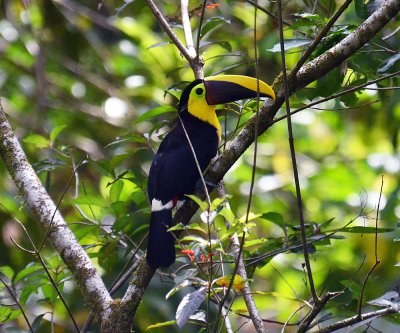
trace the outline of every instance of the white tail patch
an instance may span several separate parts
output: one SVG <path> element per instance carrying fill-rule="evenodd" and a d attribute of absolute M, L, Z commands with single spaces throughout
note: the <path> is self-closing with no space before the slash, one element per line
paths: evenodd
<path fill-rule="evenodd" d="M 151 210 L 152 212 L 165 210 L 166 209 L 172 209 L 173 207 L 173 202 L 172 200 L 168 202 L 164 205 L 162 204 L 161 200 L 157 200 L 156 198 L 153 198 L 151 204 Z"/>

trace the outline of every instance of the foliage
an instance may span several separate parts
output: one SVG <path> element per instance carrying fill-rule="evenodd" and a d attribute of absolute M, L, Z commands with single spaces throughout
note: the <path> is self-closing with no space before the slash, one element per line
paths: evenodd
<path fill-rule="evenodd" d="M 76 236 L 101 272 L 107 286 L 111 286 L 134 260 L 135 254 L 145 249 L 141 242 L 146 235 L 150 214 L 146 193 L 147 174 L 153 155 L 160 141 L 176 119 L 176 105 L 185 83 L 194 79 L 192 71 L 173 43 L 167 38 L 143 1 L 9 1 L 0 18 L 0 80 L 2 104 L 32 164 Z M 305 315 L 297 310 L 311 298 L 306 277 L 286 123 L 282 120 L 275 123 L 258 141 L 254 167 L 254 146 L 243 155 L 224 178 L 226 196 L 220 197 L 213 191 L 210 204 L 195 196 L 190 196 L 201 208 L 188 226 L 178 225 L 172 228 L 182 234 L 177 246 L 179 256 L 176 264 L 154 278 L 134 319 L 134 331 L 162 331 L 163 327 L 173 330 L 184 325 L 185 333 L 206 330 L 217 321 L 218 302 L 227 292 L 232 304 L 229 319 L 235 329 L 252 329 L 242 296 L 244 285 L 250 284 L 261 317 L 280 322 L 270 329 L 280 331 L 287 320 L 294 324 Z M 393 88 L 400 85 L 396 76 L 303 110 L 292 116 L 306 226 L 305 231 L 317 290 L 344 291 L 325 309 L 334 319 L 355 314 L 361 293 L 365 291 L 364 302 L 378 297 L 390 288 L 397 278 L 398 222 L 400 215 L 399 149 L 400 97 Z M 90 315 L 71 275 L 46 240 L 47 231 L 40 229 L 1 164 L 0 194 L 2 225 L 0 270 L 1 284 L 0 328 L 27 331 L 26 323 L 18 319 L 24 311 L 34 331 L 75 331 L 73 322 L 43 266 L 31 250 L 30 237 L 38 249 L 45 244 L 40 256 L 80 327 Z M 200 36 L 199 46 L 204 59 L 205 77 L 222 72 L 257 76 L 270 83 L 281 72 L 278 22 L 264 11 L 278 12 L 275 2 L 261 1 L 254 30 L 254 7 L 251 1 L 239 2 L 227 0 L 207 5 L 201 27 L 202 5 L 196 2 L 189 2 L 193 36 Z M 349 60 L 291 97 L 292 110 L 399 70 L 399 37 L 393 33 L 399 23 L 397 18 Z M 284 30 L 287 67 L 292 69 L 301 54 L 327 22 L 340 1 L 286 2 L 284 18 L 290 25 Z M 340 18 L 311 55 L 312 60 L 348 36 L 372 12 L 379 1 L 357 1 Z M 224 137 L 220 151 L 256 113 L 257 102 L 245 101 L 219 110 Z M 158 1 L 175 33 L 184 41 L 179 5 L 172 1 Z M 231 249 L 231 237 L 245 235 L 242 250 L 248 278 L 244 279 L 232 271 L 236 258 Z M 375 260 L 375 243 L 381 261 L 363 289 L 363 282 Z M 382 330 L 400 323 L 395 315 L 391 322 L 372 322 L 372 326 Z M 250 212 L 248 206 L 253 172 L 256 172 Z M 258 57 L 258 72 L 255 65 L 256 53 Z M 17 220 L 27 229 L 28 237 Z"/>

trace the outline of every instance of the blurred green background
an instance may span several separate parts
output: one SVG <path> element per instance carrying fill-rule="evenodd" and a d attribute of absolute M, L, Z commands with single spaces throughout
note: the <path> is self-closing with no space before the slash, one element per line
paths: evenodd
<path fill-rule="evenodd" d="M 99 268 L 109 286 L 127 262 L 131 252 L 147 232 L 149 213 L 146 191 L 147 173 L 154 153 L 166 130 L 176 119 L 175 109 L 180 91 L 194 77 L 188 64 L 162 30 L 143 1 L 26 1 L 3 1 L 0 13 L 0 93 L 2 105 L 32 164 L 73 231 Z M 378 251 L 381 262 L 370 278 L 366 288 L 366 300 L 376 298 L 395 284 L 398 274 L 398 223 L 400 216 L 399 142 L 400 112 L 399 78 L 395 77 L 372 85 L 367 89 L 322 103 L 298 113 L 292 118 L 308 235 L 310 239 L 345 227 L 374 227 L 379 202 L 379 228 L 390 229 L 378 234 Z M 10 239 L 30 250 L 31 246 L 18 221 L 22 222 L 38 247 L 44 236 L 44 231 L 32 216 L 2 164 L 0 164 L 0 225 L 2 232 L 0 243 L 0 266 L 3 281 L 14 288 L 20 302 L 39 331 L 73 332 L 70 319 L 36 259 L 16 247 Z M 257 48 L 260 78 L 271 84 L 281 70 L 280 53 L 275 51 L 279 41 L 277 21 L 261 10 L 257 10 L 257 26 L 254 30 L 254 5 L 245 1 L 218 1 L 218 6 L 206 7 L 200 46 L 205 61 L 204 72 L 206 76 L 221 73 L 255 75 L 255 44 Z M 298 217 L 286 122 L 282 120 L 273 125 L 258 141 L 256 176 L 252 209 L 253 214 L 273 213 L 284 221 L 280 226 L 264 218 L 256 219 L 245 244 L 245 256 L 263 254 L 299 242 Z M 320 241 L 311 247 L 311 262 L 318 292 L 344 290 L 343 294 L 329 303 L 326 311 L 340 317 L 354 315 L 363 280 L 375 261 L 374 250 L 375 234 L 368 228 L 339 230 L 331 240 Z M 291 107 L 295 108 L 400 69 L 398 54 L 400 39 L 393 33 L 399 24 L 398 20 L 391 22 L 368 44 L 344 64 L 292 96 Z M 277 255 L 258 265 L 251 284 L 262 317 L 285 322 L 309 296 L 301 250 Z M 290 43 L 301 43 L 306 46 L 336 9 L 341 1 L 285 1 L 284 19 L 291 25 L 285 27 L 286 46 L 287 67 L 292 68 L 303 49 Z M 174 319 L 176 308 L 185 290 L 165 301 L 165 295 L 174 285 L 156 274 L 133 321 L 135 332 L 143 332 L 150 325 Z M 253 163 L 254 147 L 250 147 L 224 178 L 232 212 L 239 218 L 246 213 Z M 79 324 L 83 325 L 89 314 L 70 275 L 48 243 L 42 254 Z M 348 35 L 373 11 L 377 1 L 355 1 L 340 19 L 312 56 L 317 56 Z M 0 326 L 7 332 L 21 332 L 27 329 L 19 310 L 1 285 Z M 226 137 L 233 136 L 254 113 L 254 103 L 231 107 L 219 113 Z M 179 1 L 158 1 L 159 5 L 177 35 L 183 39 Z M 201 13 L 201 3 L 190 1 L 191 23 L 196 37 Z M 231 315 L 233 326 L 243 332 L 253 331 L 247 319 Z M 257 1 L 261 7 L 276 14 L 276 3 Z M 232 307 L 237 312 L 247 311 L 239 296 Z M 197 332 L 199 327 L 188 323 L 182 332 Z M 282 325 L 270 324 L 270 332 L 280 332 Z M 178 331 L 173 325 L 154 332 Z M 295 319 L 305 315 L 304 309 Z M 78 166 L 76 177 L 72 172 Z"/>

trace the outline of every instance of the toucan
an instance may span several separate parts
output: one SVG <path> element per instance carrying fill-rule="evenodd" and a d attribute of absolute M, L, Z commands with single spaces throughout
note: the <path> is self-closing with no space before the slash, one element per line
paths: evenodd
<path fill-rule="evenodd" d="M 194 193 L 200 174 L 199 168 L 204 171 L 212 159 L 216 156 L 221 136 L 221 127 L 216 114 L 217 105 L 260 96 L 275 99 L 274 91 L 269 85 L 262 81 L 248 76 L 232 75 L 219 75 L 202 79 L 198 79 L 192 82 L 183 90 L 178 107 L 178 118 L 175 126 L 165 137 L 162 141 L 151 165 L 148 178 L 148 195 L 151 206 L 151 214 L 146 258 L 149 265 L 152 269 L 169 266 L 175 262 L 175 235 L 167 230 L 172 227 L 172 209 L 176 206 L 177 202 L 185 199 L 185 195 Z"/>

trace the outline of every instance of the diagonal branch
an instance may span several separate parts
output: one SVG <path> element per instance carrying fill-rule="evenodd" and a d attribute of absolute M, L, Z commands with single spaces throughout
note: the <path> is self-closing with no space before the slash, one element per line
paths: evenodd
<path fill-rule="evenodd" d="M 400 1 L 396 0 L 388 0 L 372 15 L 367 19 L 352 33 L 340 42 L 320 56 L 301 67 L 297 74 L 289 84 L 290 93 L 292 94 L 297 90 L 305 86 L 324 75 L 347 59 L 356 52 L 378 33 L 387 23 L 397 15 L 400 10 Z M 206 175 L 206 180 L 212 183 L 218 183 L 240 157 L 254 141 L 255 129 L 255 118 L 252 117 L 234 139 L 230 142 L 228 146 L 211 165 Z M 259 115 L 258 135 L 262 134 L 270 127 L 274 124 L 274 117 L 284 102 L 284 88 L 282 74 L 275 81 L 273 87 L 276 94 L 276 100 L 274 104 L 268 99 L 260 110 Z M 197 209 L 197 205 L 193 201 L 188 201 L 177 212 L 174 219 L 176 223 L 187 223 Z"/>
<path fill-rule="evenodd" d="M 156 19 L 175 45 L 190 64 L 193 58 L 192 57 L 188 50 L 183 44 L 172 30 L 164 16 L 158 8 L 156 4 L 151 0 L 146 0 L 146 2 Z"/>
<path fill-rule="evenodd" d="M 75 279 L 92 311 L 100 316 L 100 318 L 106 318 L 109 314 L 109 307 L 111 300 L 110 296 L 98 272 L 64 220 L 53 201 L 44 188 L 28 160 L 9 123 L 6 118 L 3 108 L 0 106 L 0 154 L 10 175 L 19 191 L 24 197 L 29 208 L 45 230 L 48 231 L 48 238 L 69 269 L 74 275 Z"/>
<path fill-rule="evenodd" d="M 181 53 L 186 59 L 190 65 L 195 75 L 196 79 L 203 79 L 203 61 L 198 55 L 197 57 L 196 51 L 193 47 L 193 42 L 190 42 L 191 36 L 189 17 L 187 12 L 188 10 L 187 6 L 183 6 L 182 11 L 182 16 L 184 20 L 185 28 L 185 35 L 189 40 L 188 44 L 188 48 L 182 43 L 173 31 L 170 26 L 166 19 L 156 5 L 153 0 L 145 0 L 148 6 L 152 12 L 156 19 L 160 24 L 163 29 Z M 182 2 L 185 4 L 185 1 Z"/>
<path fill-rule="evenodd" d="M 310 83 L 324 75 L 344 61 L 366 44 L 393 18 L 397 15 L 400 10 L 400 1 L 396 0 L 389 0 L 382 3 L 382 6 L 361 24 L 356 30 L 330 49 L 321 55 L 299 69 L 295 79 L 296 81 L 293 87 L 294 89 L 298 89 Z"/>

